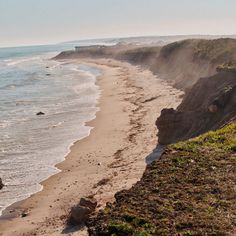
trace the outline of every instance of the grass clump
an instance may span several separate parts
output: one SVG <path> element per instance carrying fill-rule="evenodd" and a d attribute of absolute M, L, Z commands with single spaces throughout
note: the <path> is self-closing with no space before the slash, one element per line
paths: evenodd
<path fill-rule="evenodd" d="M 108 224 L 108 228 L 110 235 L 115 235 L 119 236 L 132 235 L 134 233 L 134 229 L 130 224 L 122 222 L 118 222 L 118 221 L 116 222 L 112 222 Z"/>
<path fill-rule="evenodd" d="M 227 62 L 229 63 L 224 63 L 220 65 L 217 67 L 217 71 L 227 71 L 236 72 L 236 59 L 235 61 Z"/>
<path fill-rule="evenodd" d="M 152 236 L 155 231 L 156 230 L 154 226 L 144 219 L 141 219 L 137 217 L 128 217 L 128 222 L 119 220 L 119 221 L 110 222 L 108 225 L 108 235 L 125 236 Z"/>

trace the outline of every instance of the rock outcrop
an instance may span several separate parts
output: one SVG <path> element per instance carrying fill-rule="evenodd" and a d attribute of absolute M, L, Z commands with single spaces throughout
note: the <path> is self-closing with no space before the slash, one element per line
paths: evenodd
<path fill-rule="evenodd" d="M 37 116 L 45 115 L 45 113 L 40 111 L 41 112 L 36 113 Z"/>
<path fill-rule="evenodd" d="M 179 107 L 176 110 L 172 109 L 165 109 L 161 112 L 161 116 L 157 120 L 156 124 L 159 131 L 159 144 L 167 144 L 176 142 L 181 140 L 185 140 L 199 135 L 210 130 L 214 130 L 228 123 L 236 118 L 236 72 L 228 71 L 230 72 L 222 71 L 215 75 L 207 78 L 200 79 L 186 95 Z"/>
<path fill-rule="evenodd" d="M 97 202 L 95 200 L 88 198 L 81 198 L 79 204 L 73 207 L 71 210 L 69 221 L 70 224 L 74 224 L 79 225 L 85 222 L 88 218 L 90 214 L 94 212 L 97 206 Z"/>

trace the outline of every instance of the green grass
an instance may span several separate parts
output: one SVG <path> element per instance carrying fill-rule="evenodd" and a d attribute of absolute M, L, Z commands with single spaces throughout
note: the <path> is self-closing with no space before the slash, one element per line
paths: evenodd
<path fill-rule="evenodd" d="M 121 236 L 129 235 L 134 233 L 134 228 L 129 224 L 122 222 L 118 222 L 118 221 L 116 222 L 112 222 L 108 224 L 108 230 L 110 235 L 114 235 Z"/>
<path fill-rule="evenodd" d="M 184 150 L 188 154 L 192 153 L 194 154 L 198 154 L 204 151 L 208 150 L 212 150 L 216 152 L 218 151 L 223 153 L 228 152 L 236 151 L 236 123 L 234 123 L 221 129 L 216 131 L 212 131 L 193 139 L 184 142 L 180 142 L 176 144 L 170 146 L 170 148 L 172 148 L 176 150 L 184 152 Z"/>

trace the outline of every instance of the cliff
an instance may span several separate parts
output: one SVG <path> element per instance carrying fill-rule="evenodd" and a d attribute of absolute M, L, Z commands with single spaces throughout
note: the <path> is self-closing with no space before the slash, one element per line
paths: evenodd
<path fill-rule="evenodd" d="M 80 47 L 76 47 L 76 49 L 71 51 L 66 51 L 62 52 L 53 59 L 60 60 L 66 59 L 87 58 L 111 58 L 119 60 L 126 61 L 132 64 L 136 64 L 141 65 L 146 67 L 150 67 L 152 64 L 153 59 L 157 57 L 159 54 L 161 48 L 160 46 L 146 45 L 124 44 L 126 45 L 120 44 L 113 46 L 96 46 Z"/>
<path fill-rule="evenodd" d="M 214 75 L 217 67 L 220 65 L 230 63 L 236 60 L 236 39 L 219 39 L 208 40 L 198 39 L 191 39 L 175 42 L 162 47 L 153 45 L 140 45 L 130 44 L 111 46 L 99 46 L 79 47 L 72 51 L 66 51 L 59 54 L 55 59 L 82 58 L 86 57 L 101 58 L 112 58 L 125 61 L 148 68 L 155 74 L 159 75 L 161 78 L 172 82 L 174 86 L 180 89 L 186 90 L 195 84 L 200 77 L 208 77 Z"/>
<path fill-rule="evenodd" d="M 219 130 L 207 133 L 197 138 L 169 146 L 159 160 L 154 162 L 148 166 L 141 180 L 134 185 L 130 190 L 121 191 L 115 195 L 116 201 L 112 204 L 108 203 L 104 210 L 100 211 L 97 216 L 92 217 L 87 223 L 90 235 L 110 236 L 108 235 L 125 236 L 176 235 L 234 235 L 235 231 L 236 201 L 236 189 L 233 187 L 236 182 L 236 178 L 235 174 L 236 168 L 235 164 L 236 160 L 236 122 Z"/>
<path fill-rule="evenodd" d="M 154 73 L 158 73 L 162 79 L 166 79 L 174 82 L 175 87 L 186 90 L 190 88 L 197 82 L 199 78 L 208 77 L 214 75 L 218 66 L 222 64 L 231 62 L 236 61 L 236 39 L 222 39 L 206 40 L 196 39 L 192 40 L 190 39 L 182 41 L 173 43 L 163 47 L 160 52 L 160 54 L 156 61 L 152 66 L 151 69 Z"/>
<path fill-rule="evenodd" d="M 222 70 L 215 75 L 205 78 L 200 79 L 185 96 L 182 102 L 176 110 L 172 109 L 166 109 L 162 110 L 161 115 L 157 120 L 156 124 L 159 131 L 158 135 L 160 144 L 167 144 L 176 142 L 181 140 L 185 140 L 197 136 L 210 130 L 214 130 L 221 127 L 236 118 L 236 71 L 228 70 L 230 71 Z"/>

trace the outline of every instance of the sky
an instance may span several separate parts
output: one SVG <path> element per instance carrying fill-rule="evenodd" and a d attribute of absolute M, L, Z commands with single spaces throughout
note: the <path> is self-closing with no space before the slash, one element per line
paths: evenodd
<path fill-rule="evenodd" d="M 171 35 L 210 34 L 218 35 L 229 34 L 236 34 L 236 0 L 0 0 L 0 47 L 25 45 L 48 44 L 81 39 L 120 37 L 154 35 Z"/>

